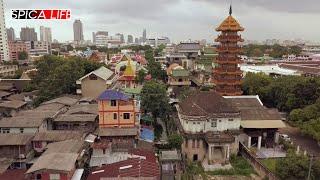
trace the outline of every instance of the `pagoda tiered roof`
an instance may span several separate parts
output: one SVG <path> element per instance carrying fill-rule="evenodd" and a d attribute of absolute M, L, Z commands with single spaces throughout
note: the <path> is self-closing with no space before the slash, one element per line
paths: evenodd
<path fill-rule="evenodd" d="M 216 31 L 244 31 L 244 29 L 233 16 L 229 15 L 216 29 Z"/>

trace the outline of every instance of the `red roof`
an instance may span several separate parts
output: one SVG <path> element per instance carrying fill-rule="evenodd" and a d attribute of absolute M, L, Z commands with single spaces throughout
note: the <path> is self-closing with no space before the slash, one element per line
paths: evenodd
<path fill-rule="evenodd" d="M 142 56 L 138 54 L 137 53 L 134 57 L 135 60 L 142 65 L 146 65 L 147 64 L 147 60 Z"/>
<path fill-rule="evenodd" d="M 25 172 L 28 170 L 22 169 L 9 169 L 10 170 L 6 170 L 4 173 L 0 174 L 0 180 L 7 180 L 15 178 L 13 179 L 17 180 L 25 180 L 28 178 L 25 178 Z"/>
<path fill-rule="evenodd" d="M 160 170 L 155 156 L 153 152 L 151 151 L 134 149 L 134 150 L 129 151 L 129 153 L 145 157 L 146 158 L 134 158 L 102 166 L 91 171 L 88 176 L 87 180 L 99 180 L 104 177 L 153 177 L 157 179 L 160 179 Z"/>
<path fill-rule="evenodd" d="M 144 79 L 147 80 L 151 80 L 152 78 L 151 74 L 147 74 L 149 75 L 146 75 Z"/>

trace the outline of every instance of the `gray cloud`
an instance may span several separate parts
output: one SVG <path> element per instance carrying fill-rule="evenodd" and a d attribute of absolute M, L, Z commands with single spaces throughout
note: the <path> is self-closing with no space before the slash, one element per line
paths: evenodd
<path fill-rule="evenodd" d="M 69 40 L 73 39 L 72 26 L 73 19 L 81 19 L 84 24 L 85 39 L 91 39 L 91 32 L 99 30 L 106 30 L 113 34 L 120 32 L 137 36 L 141 36 L 143 28 L 147 28 L 148 33 L 150 37 L 159 36 L 168 36 L 176 41 L 188 39 L 200 39 L 204 38 L 210 41 L 216 36 L 214 29 L 227 15 L 229 5 L 227 0 L 31 0 L 4 0 L 6 7 L 6 26 L 13 26 L 17 31 L 22 26 L 32 26 L 37 28 L 41 25 L 52 27 L 53 34 L 54 38 L 61 40 Z M 317 32 L 320 27 L 319 14 L 320 0 L 309 0 L 305 1 L 295 0 L 233 0 L 234 12 L 235 16 L 246 29 L 244 36 L 249 39 L 282 38 L 292 39 L 295 38 L 303 38 L 315 41 L 320 41 L 320 34 Z M 72 19 L 69 21 L 16 21 L 11 19 L 9 9 L 15 8 L 67 8 L 72 10 Z"/>

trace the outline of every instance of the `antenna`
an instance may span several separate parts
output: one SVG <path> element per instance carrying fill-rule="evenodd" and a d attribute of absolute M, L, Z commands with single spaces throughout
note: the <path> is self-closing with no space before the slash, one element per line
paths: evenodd
<path fill-rule="evenodd" d="M 231 17 L 232 13 L 232 0 L 231 1 L 229 10 L 229 14 Z"/>

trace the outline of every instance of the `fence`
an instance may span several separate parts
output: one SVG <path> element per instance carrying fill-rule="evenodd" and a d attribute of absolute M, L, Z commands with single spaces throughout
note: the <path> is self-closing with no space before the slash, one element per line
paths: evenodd
<path fill-rule="evenodd" d="M 239 149 L 239 153 L 246 159 L 247 159 L 257 172 L 260 176 L 265 177 L 266 177 L 270 180 L 277 180 L 278 178 L 267 168 L 252 155 L 247 147 L 240 142 Z"/>

